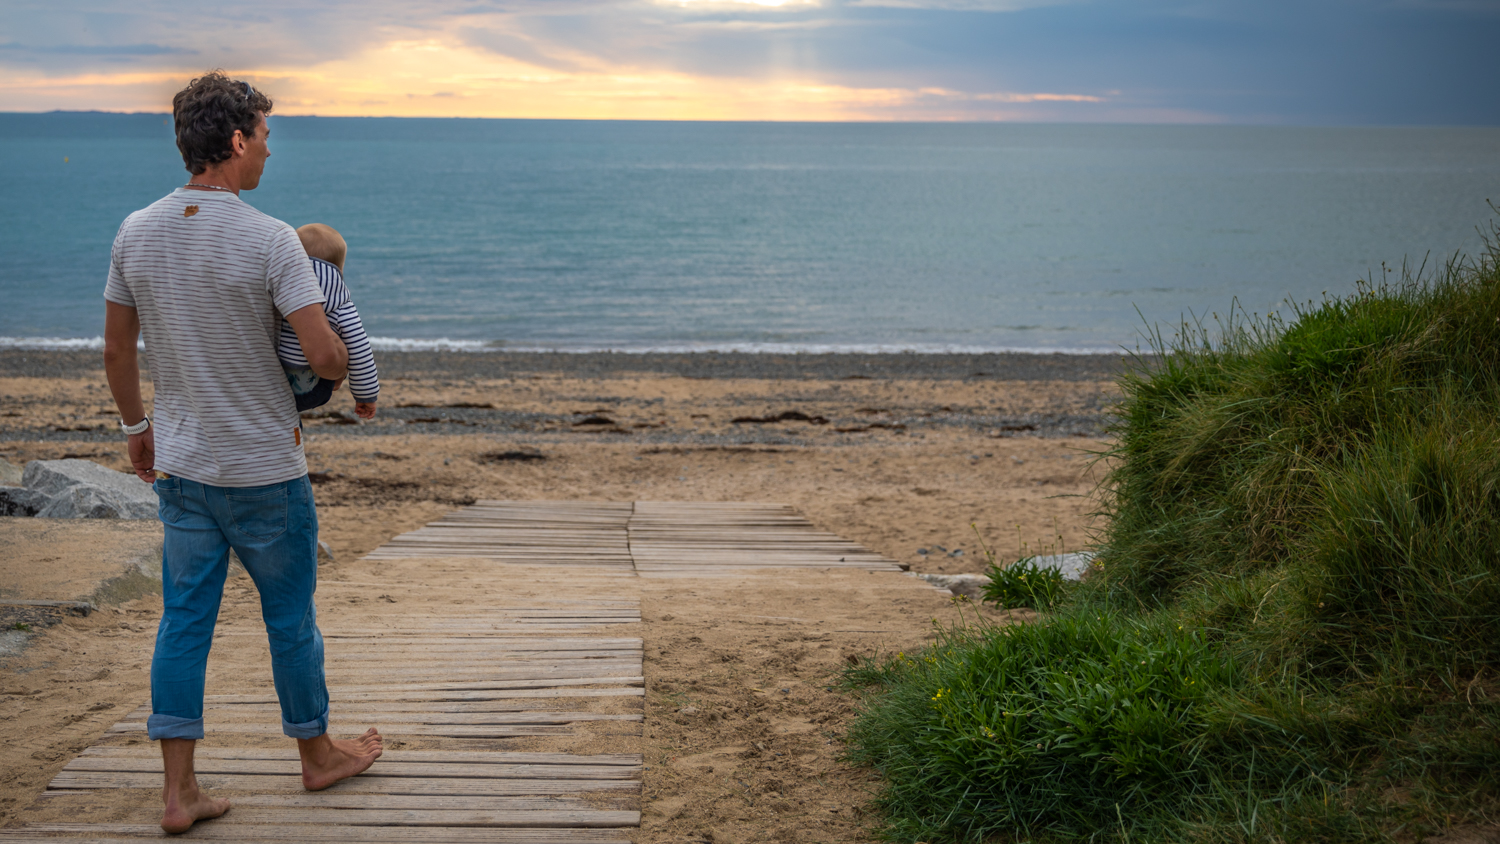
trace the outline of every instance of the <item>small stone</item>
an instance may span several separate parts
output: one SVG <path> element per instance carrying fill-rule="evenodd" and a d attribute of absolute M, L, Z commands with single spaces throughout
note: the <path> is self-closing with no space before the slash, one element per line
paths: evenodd
<path fill-rule="evenodd" d="M 686 706 L 677 710 L 678 714 L 687 715 L 694 715 L 699 712 L 698 708 L 691 706 Z"/>
<path fill-rule="evenodd" d="M 324 541 L 318 539 L 318 550 L 317 557 L 319 561 L 334 562 L 335 558 L 329 545 Z"/>
<path fill-rule="evenodd" d="M 953 558 L 960 557 L 964 555 L 963 549 L 954 549 L 953 551 L 949 552 L 948 556 Z"/>
<path fill-rule="evenodd" d="M 0 459 L 0 486 L 4 486 L 19 487 L 23 485 L 23 469 L 11 463 L 7 460 Z"/>
<path fill-rule="evenodd" d="M 928 548 L 919 548 L 916 553 L 922 556 L 926 556 L 930 553 Z"/>

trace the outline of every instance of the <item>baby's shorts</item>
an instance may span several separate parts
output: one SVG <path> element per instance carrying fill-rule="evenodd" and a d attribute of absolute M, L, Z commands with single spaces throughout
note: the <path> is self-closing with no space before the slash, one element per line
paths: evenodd
<path fill-rule="evenodd" d="M 333 393 L 334 381 L 319 377 L 311 368 L 291 367 L 284 367 L 284 371 L 291 386 L 296 403 L 296 407 L 299 412 L 319 407 L 329 402 Z"/>

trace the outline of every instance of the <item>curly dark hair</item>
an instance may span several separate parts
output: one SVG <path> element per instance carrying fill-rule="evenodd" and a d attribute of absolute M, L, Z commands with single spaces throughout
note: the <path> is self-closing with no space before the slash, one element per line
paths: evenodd
<path fill-rule="evenodd" d="M 192 81 L 172 99 L 177 145 L 183 157 L 187 170 L 194 175 L 202 174 L 208 167 L 229 159 L 232 154 L 231 142 L 235 131 L 239 129 L 247 138 L 253 135 L 262 114 L 269 115 L 272 110 L 272 100 L 245 82 L 230 79 L 222 71 L 214 70 Z"/>

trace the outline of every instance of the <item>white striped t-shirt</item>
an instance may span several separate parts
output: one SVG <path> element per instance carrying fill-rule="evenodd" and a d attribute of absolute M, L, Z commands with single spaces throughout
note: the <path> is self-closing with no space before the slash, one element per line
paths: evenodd
<path fill-rule="evenodd" d="M 307 473 L 294 398 L 276 353 L 281 316 L 325 300 L 294 229 L 252 208 L 232 193 L 180 189 L 125 219 L 114 242 L 105 299 L 137 309 L 148 364 L 155 389 L 153 421 L 156 469 L 209 485 L 232 487 L 261 486 L 297 478 Z"/>

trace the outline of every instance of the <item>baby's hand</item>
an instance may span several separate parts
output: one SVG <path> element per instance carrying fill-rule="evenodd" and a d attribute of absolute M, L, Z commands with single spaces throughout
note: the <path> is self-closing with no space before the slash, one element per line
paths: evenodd
<path fill-rule="evenodd" d="M 366 419 L 370 419 L 375 417 L 377 410 L 376 402 L 355 402 L 355 408 L 356 414 L 361 418 Z"/>

